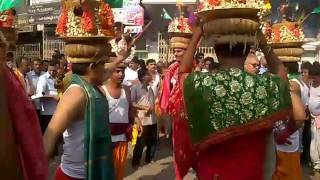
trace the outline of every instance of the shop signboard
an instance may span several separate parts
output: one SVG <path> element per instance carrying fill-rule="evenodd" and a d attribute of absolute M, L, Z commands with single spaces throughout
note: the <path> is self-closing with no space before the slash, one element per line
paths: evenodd
<path fill-rule="evenodd" d="M 140 0 L 123 0 L 123 7 L 128 7 L 139 6 L 140 2 Z"/>
<path fill-rule="evenodd" d="M 33 30 L 33 25 L 31 24 L 29 20 L 30 20 L 30 16 L 27 14 L 20 14 L 16 16 L 15 21 L 15 28 L 16 28 L 18 32 L 32 32 Z"/>
<path fill-rule="evenodd" d="M 141 32 L 142 30 L 142 26 L 126 26 L 124 30 L 124 32 L 133 34 L 137 34 Z"/>
<path fill-rule="evenodd" d="M 121 22 L 125 24 L 125 25 L 134 26 L 143 26 L 144 24 L 144 10 L 142 7 L 138 6 L 132 6 L 134 7 L 122 8 L 114 8 L 113 11 L 116 23 L 117 22 Z"/>
<path fill-rule="evenodd" d="M 27 11 L 30 16 L 30 23 L 35 24 L 56 24 L 59 18 L 60 12 L 60 4 L 58 3 L 51 3 L 49 4 L 44 4 L 36 5 L 28 7 Z"/>
<path fill-rule="evenodd" d="M 42 14 L 47 14 L 51 13 L 56 14 L 60 14 L 60 4 L 58 3 L 52 3 L 50 4 L 45 4 L 30 6 L 28 7 L 27 11 L 29 15 Z"/>
<path fill-rule="evenodd" d="M 57 3 L 61 1 L 62 0 L 30 0 L 30 6 L 42 4 L 55 3 Z"/>
<path fill-rule="evenodd" d="M 128 25 L 139 26 L 143 26 L 144 24 L 144 9 L 142 7 L 138 6 L 134 6 L 134 7 L 127 8 L 127 20 L 126 24 Z"/>
<path fill-rule="evenodd" d="M 57 24 L 59 17 L 59 15 L 53 14 L 46 14 L 44 15 L 32 15 L 30 18 L 30 22 L 34 24 Z"/>

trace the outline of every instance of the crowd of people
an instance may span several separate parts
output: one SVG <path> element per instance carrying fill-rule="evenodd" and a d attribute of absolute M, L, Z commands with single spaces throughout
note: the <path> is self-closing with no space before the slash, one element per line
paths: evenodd
<path fill-rule="evenodd" d="M 157 110 L 162 93 L 163 82 L 168 69 L 175 61 L 166 64 L 162 62 L 157 63 L 154 59 L 142 60 L 135 56 L 128 64 L 122 62 L 115 67 L 109 74 L 109 79 L 103 83 L 101 90 L 106 97 L 109 105 L 108 113 L 109 113 L 111 137 L 113 145 L 114 166 L 117 170 L 117 179 L 123 179 L 125 172 L 125 165 L 127 158 L 129 142 L 132 140 L 132 136 L 138 136 L 134 144 L 133 159 L 131 163 L 134 168 L 139 167 L 144 147 L 147 147 L 145 159 L 145 163 L 151 163 L 155 155 L 157 143 L 161 134 L 171 138 L 172 133 L 170 120 L 163 112 L 160 116 Z M 68 65 L 63 54 L 53 56 L 52 60 L 46 61 L 36 58 L 20 57 L 13 61 L 13 53 L 7 53 L 7 66 L 15 73 L 34 106 L 37 112 L 42 133 L 44 133 L 56 110 L 61 94 L 59 94 L 63 90 L 56 84 L 68 71 Z M 315 120 L 300 123 L 298 129 L 287 139 L 275 139 L 279 141 L 286 141 L 286 145 L 282 142 L 276 145 L 277 152 L 277 156 L 286 156 L 282 153 L 293 153 L 296 155 L 293 161 L 286 161 L 284 163 L 295 164 L 300 173 L 300 155 L 301 153 L 302 162 L 307 164 L 313 162 L 315 170 L 319 170 L 317 134 L 317 125 Z M 295 63 L 287 66 L 287 68 L 292 86 L 300 95 L 306 110 L 309 114 L 309 120 L 316 118 L 318 104 L 317 77 L 320 73 L 320 67 L 318 61 L 313 64 L 307 62 L 303 62 L 299 70 L 299 65 Z M 72 172 L 75 164 L 75 158 L 81 158 L 70 154 L 81 154 L 82 151 L 77 152 L 72 148 L 75 146 L 73 138 L 83 137 L 79 132 L 82 126 L 76 123 L 63 133 L 65 143 L 61 167 L 71 176 L 80 178 L 83 173 L 78 170 L 74 173 Z M 264 56 L 260 56 L 253 49 L 247 57 L 244 66 L 245 71 L 254 75 L 262 75 L 268 73 L 268 66 Z M 204 57 L 204 53 L 197 53 L 194 58 L 195 62 L 194 71 L 202 73 L 216 73 L 219 69 L 219 63 L 215 62 L 212 57 Z M 286 120 L 276 124 L 274 129 L 275 133 L 280 132 L 286 128 Z M 178 51 L 175 55 L 175 59 L 182 58 Z M 71 166 L 72 168 L 69 173 L 65 166 Z M 311 144 L 311 160 L 309 156 L 310 146 Z M 132 133 L 132 128 L 139 134 Z M 73 67 L 73 71 L 77 71 L 77 67 Z M 70 139 L 71 144 L 68 144 L 68 139 Z M 171 82 L 172 85 L 177 82 Z M 65 152 L 69 150 L 73 152 Z M 81 66 L 79 70 L 81 73 Z"/>
<path fill-rule="evenodd" d="M 109 113 L 111 138 L 113 146 L 114 166 L 117 170 L 116 179 L 122 179 L 125 174 L 125 165 L 127 158 L 129 141 L 130 142 L 134 134 L 136 141 L 134 144 L 133 159 L 131 163 L 133 168 L 139 167 L 144 147 L 146 147 L 145 163 L 151 163 L 156 153 L 159 136 L 165 136 L 170 139 L 171 137 L 171 122 L 168 118 L 156 113 L 156 106 L 162 92 L 162 84 L 167 70 L 175 61 L 169 63 L 157 62 L 153 59 L 143 60 L 135 56 L 126 64 L 122 62 L 115 67 L 111 72 L 108 72 L 109 79 L 103 83 L 100 89 L 106 97 L 109 105 L 108 112 Z M 55 53 L 49 61 L 37 58 L 21 57 L 14 58 L 11 52 L 7 53 L 6 62 L 7 66 L 18 78 L 30 101 L 32 102 L 37 113 L 42 134 L 44 134 L 50 122 L 54 126 L 54 113 L 60 114 L 57 106 L 62 96 L 61 92 L 67 93 L 72 86 L 65 88 L 59 84 L 70 70 L 64 55 L 55 50 Z M 64 149 L 62 156 L 61 168 L 66 168 L 62 170 L 72 177 L 83 177 L 81 170 L 79 162 L 81 158 L 75 154 L 79 154 L 83 153 L 83 149 L 78 151 L 73 148 L 83 141 L 80 137 L 84 138 L 80 131 L 83 131 L 83 124 L 76 123 L 67 128 L 63 134 L 63 140 L 59 139 Z M 199 53 L 195 56 L 196 64 L 196 71 L 204 73 L 214 72 L 218 70 L 219 64 L 211 57 L 204 58 L 204 53 Z M 80 66 L 74 65 L 72 68 L 73 73 L 78 71 L 84 73 Z M 131 133 L 132 127 L 138 134 Z M 182 56 L 176 53 L 176 59 Z M 54 155 L 58 155 L 56 146 Z M 73 171 L 77 167 L 80 169 Z"/>
<path fill-rule="evenodd" d="M 171 139 L 172 133 L 171 120 L 164 113 L 160 114 L 157 110 L 162 93 L 165 75 L 175 61 L 167 64 L 150 59 L 144 61 L 135 57 L 127 64 L 121 62 L 110 72 L 109 79 L 103 83 L 100 89 L 106 97 L 109 105 L 108 112 L 109 113 L 111 138 L 113 146 L 114 166 L 116 170 L 116 179 L 122 179 L 125 174 L 125 166 L 127 159 L 129 143 L 133 135 L 135 140 L 133 153 L 133 158 L 131 164 L 133 168 L 139 167 L 144 147 L 146 147 L 145 163 L 151 163 L 156 153 L 156 148 L 160 135 L 165 135 Z M 299 93 L 305 108 L 309 115 L 309 121 L 300 123 L 298 129 L 294 127 L 294 133 L 290 132 L 289 140 L 284 137 L 276 139 L 277 159 L 292 153 L 296 156 L 290 161 L 283 161 L 288 166 L 294 166 L 301 173 L 300 160 L 300 153 L 302 162 L 306 164 L 314 162 L 314 169 L 318 172 L 319 166 L 317 122 L 315 118 L 318 113 L 317 107 L 319 106 L 317 86 L 317 77 L 320 73 L 320 67 L 318 62 L 313 63 L 305 62 L 300 66 L 296 63 L 287 66 L 292 88 Z M 56 56 L 48 63 L 37 58 L 19 57 L 14 62 L 12 54 L 7 53 L 7 65 L 17 76 L 34 107 L 37 112 L 42 133 L 44 133 L 56 110 L 58 102 L 62 96 L 58 94 L 61 90 L 57 83 L 68 71 L 68 66 L 63 55 Z M 64 149 L 61 166 L 57 173 L 65 172 L 68 176 L 80 178 L 84 176 L 83 168 L 79 162 L 83 158 L 78 155 L 83 153 L 83 149 L 73 148 L 81 144 L 84 138 L 82 121 L 71 123 L 63 133 L 64 141 Z M 252 50 L 247 57 L 244 66 L 245 71 L 253 75 L 262 75 L 268 73 L 268 65 L 264 57 Z M 211 57 L 204 57 L 204 53 L 196 53 L 195 58 L 194 72 L 215 74 L 219 69 L 219 64 Z M 282 132 L 286 128 L 288 121 L 282 121 L 274 126 L 274 133 Z M 81 68 L 76 65 L 72 70 L 81 72 Z M 179 59 L 179 53 L 175 53 L 175 59 Z M 50 126 L 55 126 L 54 119 Z M 132 127 L 136 133 L 132 133 Z M 280 174 L 282 169 L 278 169 Z M 171 82 L 172 85 L 177 82 Z M 68 89 L 74 86 L 70 85 Z"/>

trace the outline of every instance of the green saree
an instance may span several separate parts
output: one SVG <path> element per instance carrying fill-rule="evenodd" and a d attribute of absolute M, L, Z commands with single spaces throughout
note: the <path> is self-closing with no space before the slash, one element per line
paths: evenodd
<path fill-rule="evenodd" d="M 109 129 L 109 125 L 108 106 L 107 101 L 104 95 L 95 87 L 89 84 L 80 77 L 80 76 L 73 74 L 72 80 L 72 84 L 77 84 L 81 86 L 86 92 L 88 99 L 86 107 L 85 116 L 85 155 L 84 153 L 86 164 L 86 180 L 114 180 L 114 172 L 113 159 L 111 137 Z"/>
<path fill-rule="evenodd" d="M 215 74 L 194 73 L 190 74 L 184 82 L 184 96 L 186 107 L 188 114 L 188 120 L 190 132 L 192 140 L 195 144 L 203 144 L 212 145 L 229 139 L 238 136 L 264 129 L 271 129 L 274 122 L 290 114 L 291 102 L 288 83 L 279 77 L 267 75 L 252 76 L 239 69 L 232 68 Z"/>

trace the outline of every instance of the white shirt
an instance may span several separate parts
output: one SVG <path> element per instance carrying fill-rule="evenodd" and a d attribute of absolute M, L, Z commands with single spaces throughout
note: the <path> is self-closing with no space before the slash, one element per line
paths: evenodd
<path fill-rule="evenodd" d="M 150 86 L 151 86 L 152 89 L 155 96 L 156 98 L 158 96 L 160 83 L 160 75 L 157 73 L 154 80 L 152 81 Z"/>
<path fill-rule="evenodd" d="M 291 143 L 292 144 L 286 144 L 280 145 L 276 144 L 276 149 L 282 152 L 296 152 L 298 151 L 301 144 L 302 144 L 300 136 L 302 136 L 302 133 L 299 132 L 300 129 L 299 129 L 291 135 L 288 139 Z M 300 88 L 300 95 L 305 108 L 307 108 L 308 104 L 309 94 L 309 90 L 308 86 L 304 83 L 298 80 L 294 79 L 290 80 L 296 82 L 299 84 Z M 281 121 L 276 123 L 276 127 L 279 130 L 281 130 L 285 129 L 285 125 L 284 122 Z"/>
<path fill-rule="evenodd" d="M 295 79 L 290 80 L 297 83 L 298 83 L 300 87 L 300 93 L 301 99 L 305 107 L 306 108 L 307 108 L 309 101 L 309 90 L 310 92 L 309 88 L 303 81 Z"/>
<path fill-rule="evenodd" d="M 37 84 L 36 95 L 32 97 L 35 98 L 40 98 L 40 99 L 41 109 L 40 114 L 43 115 L 53 115 L 53 114 L 55 111 L 57 105 L 57 101 L 55 99 L 51 98 L 41 98 L 42 97 L 45 95 L 51 95 L 55 96 L 59 93 L 57 93 L 57 89 L 54 86 L 56 80 L 50 76 L 50 75 L 47 71 L 46 73 L 40 76 Z"/>
<path fill-rule="evenodd" d="M 39 78 L 42 75 L 46 73 L 42 71 L 41 71 L 40 75 L 37 75 L 33 70 L 27 73 L 27 77 L 31 80 L 33 88 L 36 90 L 37 90 L 37 86 Z M 34 102 L 37 110 L 40 110 L 41 109 L 40 100 L 38 99 L 34 99 Z"/>
<path fill-rule="evenodd" d="M 40 75 L 38 75 L 38 74 L 33 71 L 35 70 L 33 70 L 27 73 L 27 77 L 32 81 L 32 84 L 35 89 L 37 88 L 37 84 L 39 79 L 41 75 L 45 74 L 45 72 L 41 71 Z"/>
<path fill-rule="evenodd" d="M 210 72 L 206 69 L 204 68 L 203 68 L 201 72 L 206 73 Z"/>
<path fill-rule="evenodd" d="M 316 88 L 312 87 L 310 87 L 310 92 L 309 105 L 309 109 L 310 113 L 314 116 L 319 116 L 320 114 L 320 86 Z"/>
<path fill-rule="evenodd" d="M 116 99 L 112 97 L 109 93 L 109 92 L 105 86 L 102 86 L 106 94 L 106 97 L 108 101 L 109 107 L 109 120 L 111 124 L 114 123 L 121 123 L 128 124 L 129 122 L 129 103 L 124 89 L 121 90 L 121 94 L 120 97 Z M 123 134 L 115 135 L 113 135 L 111 136 L 112 142 L 122 142 L 127 141 L 126 135 L 124 132 Z"/>
<path fill-rule="evenodd" d="M 131 89 L 131 97 L 132 103 L 136 103 L 136 104 L 149 107 L 150 106 L 154 106 L 155 104 L 155 97 L 152 89 L 150 86 L 146 89 L 142 87 L 144 86 L 141 84 L 136 84 L 138 85 L 133 85 Z M 143 126 L 156 124 L 156 119 L 155 112 L 150 113 L 152 114 L 147 114 L 147 111 L 145 110 L 137 110 L 137 115 L 141 122 L 141 123 Z"/>
<path fill-rule="evenodd" d="M 127 67 L 125 70 L 125 76 L 123 81 L 123 85 L 130 86 L 132 86 L 132 83 L 130 81 L 138 80 L 138 70 L 135 70 L 137 71 L 130 69 L 132 68 Z"/>

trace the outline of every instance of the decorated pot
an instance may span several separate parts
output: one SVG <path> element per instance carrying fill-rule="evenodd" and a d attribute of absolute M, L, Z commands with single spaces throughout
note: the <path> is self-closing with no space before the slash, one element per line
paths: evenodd
<path fill-rule="evenodd" d="M 269 2 L 264 0 L 241 0 L 237 1 L 219 0 L 199 0 L 198 11 L 197 15 L 206 22 L 216 19 L 227 18 L 233 18 L 235 17 L 249 19 L 258 20 L 260 15 L 266 14 L 270 12 L 271 6 Z"/>

